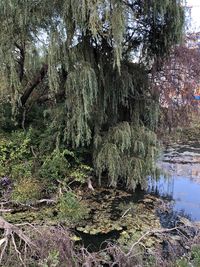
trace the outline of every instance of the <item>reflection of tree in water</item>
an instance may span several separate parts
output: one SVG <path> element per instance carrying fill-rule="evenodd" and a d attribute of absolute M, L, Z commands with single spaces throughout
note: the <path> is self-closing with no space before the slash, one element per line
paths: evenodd
<path fill-rule="evenodd" d="M 174 176 L 166 177 L 162 176 L 159 180 L 154 182 L 153 184 L 153 180 L 149 188 L 149 192 L 150 192 L 163 199 L 163 204 L 167 206 L 164 209 L 162 204 L 161 207 L 157 209 L 157 215 L 159 216 L 162 227 L 168 228 L 172 228 L 176 226 L 180 219 L 180 217 L 184 217 L 190 220 L 192 220 L 191 216 L 183 209 L 177 211 L 175 210 L 175 206 L 176 202 L 174 198 L 174 184 L 175 178 Z"/>
<path fill-rule="evenodd" d="M 178 145 L 172 147 L 168 147 L 165 151 L 162 161 L 159 163 L 159 167 L 170 175 L 181 176 L 186 177 L 190 179 L 194 182 L 200 184 L 200 151 L 199 149 L 200 143 L 193 143 Z"/>
<path fill-rule="evenodd" d="M 199 211 L 200 197 L 198 196 L 198 192 L 200 196 L 200 156 L 199 145 L 196 150 L 194 144 L 188 144 L 186 145 L 177 145 L 173 147 L 168 147 L 163 156 L 162 160 L 158 163 L 158 167 L 161 169 L 162 174 L 157 181 L 150 181 L 149 186 L 149 192 L 150 192 L 167 200 L 171 205 L 170 212 L 169 210 L 166 214 L 162 214 L 163 220 L 173 220 L 174 212 L 181 216 L 191 219 L 191 217 L 198 219 L 200 219 L 199 215 Z M 186 213 L 191 213 L 191 216 L 190 216 Z"/>
<path fill-rule="evenodd" d="M 171 176 L 177 176 L 184 177 L 198 184 L 200 184 L 200 164 L 198 163 L 192 163 L 192 162 L 190 163 L 183 164 L 179 163 L 174 164 L 172 163 L 166 163 L 161 166 L 165 169 L 165 171 Z"/>
<path fill-rule="evenodd" d="M 151 179 L 149 182 L 149 187 L 148 191 L 157 196 L 160 196 L 170 201 L 173 200 L 174 181 L 174 177 L 172 176 L 166 176 L 162 175 L 156 180 Z"/>
<path fill-rule="evenodd" d="M 166 211 L 162 211 L 164 210 L 162 208 L 157 210 L 157 215 L 159 216 L 160 220 L 161 226 L 165 228 L 172 228 L 177 226 L 177 225 L 180 221 L 180 217 L 182 217 L 186 218 L 191 221 L 192 220 L 191 216 L 184 211 L 185 210 L 175 211 L 172 203 L 168 207 L 170 208 Z"/>

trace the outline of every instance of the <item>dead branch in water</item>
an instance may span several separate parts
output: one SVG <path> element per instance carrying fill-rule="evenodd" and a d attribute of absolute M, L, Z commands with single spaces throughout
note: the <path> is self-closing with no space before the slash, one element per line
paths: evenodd
<path fill-rule="evenodd" d="M 147 236 L 154 234 L 164 233 L 169 232 L 180 229 L 182 227 L 172 227 L 174 228 L 166 229 L 155 229 L 145 232 L 137 241 L 133 243 L 129 251 L 125 256 L 128 256 L 126 257 L 130 256 L 135 246 L 140 244 L 141 241 Z"/>

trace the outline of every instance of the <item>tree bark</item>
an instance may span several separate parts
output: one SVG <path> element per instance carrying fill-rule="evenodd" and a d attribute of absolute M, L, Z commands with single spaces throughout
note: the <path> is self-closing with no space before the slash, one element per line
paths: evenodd
<path fill-rule="evenodd" d="M 26 103 L 29 97 L 33 91 L 37 86 L 38 85 L 39 85 L 46 75 L 48 70 L 48 65 L 46 64 L 44 64 L 41 69 L 39 73 L 32 81 L 28 83 L 23 95 L 22 95 L 21 99 L 21 103 L 22 107 L 25 106 Z"/>
<path fill-rule="evenodd" d="M 16 42 L 15 41 L 15 45 L 19 51 L 19 60 L 18 58 L 17 62 L 19 65 L 19 76 L 20 82 L 22 82 L 24 75 L 24 70 L 25 54 L 25 42 L 21 45 L 20 45 Z"/>

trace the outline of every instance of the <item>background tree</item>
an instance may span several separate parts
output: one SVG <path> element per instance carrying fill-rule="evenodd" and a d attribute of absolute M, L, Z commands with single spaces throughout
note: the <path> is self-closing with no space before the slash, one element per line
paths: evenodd
<path fill-rule="evenodd" d="M 181 44 L 174 47 L 169 57 L 164 61 L 163 65 L 159 71 L 156 70 L 152 72 L 152 86 L 155 93 L 159 94 L 160 103 L 161 107 L 161 116 L 160 121 L 159 128 L 161 132 L 168 127 L 169 131 L 173 128 L 180 126 L 184 127 L 190 125 L 193 115 L 198 112 L 198 101 L 194 100 L 194 95 L 199 94 L 200 80 L 200 60 L 199 37 L 199 33 L 188 33 Z"/>
<path fill-rule="evenodd" d="M 90 148 L 93 158 L 93 163 L 100 182 L 103 174 L 107 176 L 110 185 L 116 186 L 120 179 L 124 181 L 126 186 L 132 189 L 138 184 L 145 185 L 145 176 L 155 171 L 154 160 L 156 153 L 156 137 L 154 132 L 158 114 L 158 97 L 150 90 L 148 75 L 153 63 L 159 68 L 162 58 L 168 54 L 171 47 L 179 41 L 181 37 L 184 13 L 179 0 L 152 0 L 148 1 L 128 0 L 50 0 L 40 0 L 36 1 L 28 0 L 14 0 L 6 1 L 0 0 L 0 17 L 2 24 L 0 31 L 0 54 L 1 62 L 0 71 L 6 79 L 6 85 L 2 91 L 2 102 L 6 95 L 12 107 L 13 114 L 18 114 L 17 119 L 21 121 L 24 128 L 34 121 L 31 117 L 30 107 L 42 108 L 45 112 L 45 120 L 44 129 L 48 134 L 50 146 L 54 140 L 57 146 L 63 145 L 75 148 L 82 146 Z"/>

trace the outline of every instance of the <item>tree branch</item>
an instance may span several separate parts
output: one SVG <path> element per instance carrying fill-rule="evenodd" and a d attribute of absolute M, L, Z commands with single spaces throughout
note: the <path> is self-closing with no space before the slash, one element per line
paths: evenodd
<path fill-rule="evenodd" d="M 21 105 L 24 106 L 25 106 L 26 103 L 29 97 L 33 91 L 37 86 L 38 85 L 39 85 L 46 75 L 48 70 L 48 66 L 47 64 L 43 64 L 43 65 L 38 75 L 30 82 L 28 84 L 24 92 L 24 93 L 21 98 Z"/>

